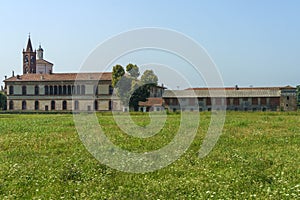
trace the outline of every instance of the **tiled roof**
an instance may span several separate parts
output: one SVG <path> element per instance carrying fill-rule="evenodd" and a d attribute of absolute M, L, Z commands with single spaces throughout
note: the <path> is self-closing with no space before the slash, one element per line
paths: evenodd
<path fill-rule="evenodd" d="M 228 89 L 224 88 L 224 90 L 220 88 L 219 89 L 213 88 L 209 90 L 207 88 L 203 89 L 193 90 L 165 90 L 164 95 L 163 93 L 163 98 L 185 98 L 189 97 L 193 98 L 198 97 L 225 97 L 223 96 L 230 97 L 280 97 L 281 92 L 279 88 L 270 88 L 268 89 L 264 88 L 264 89 L 260 88 L 242 89 L 236 90 Z"/>
<path fill-rule="evenodd" d="M 238 88 L 234 87 L 227 87 L 221 88 L 223 87 L 217 88 L 218 87 L 214 88 L 204 88 L 206 87 L 200 88 L 188 88 L 185 90 L 209 90 L 207 89 L 212 90 L 238 90 L 236 89 L 241 90 L 271 90 L 288 89 L 295 89 L 297 88 L 288 85 L 287 86 L 279 87 L 236 87 Z"/>
<path fill-rule="evenodd" d="M 50 62 L 43 59 L 38 59 L 37 61 L 36 59 L 36 64 L 45 64 L 52 65 L 54 64 Z"/>
<path fill-rule="evenodd" d="M 163 100 L 162 98 L 147 98 L 147 101 L 145 102 L 139 101 L 139 106 L 162 106 Z"/>
<path fill-rule="evenodd" d="M 103 73 L 62 73 L 42 74 L 29 74 L 19 75 L 12 77 L 11 77 L 3 81 L 6 82 L 20 82 L 25 81 L 23 82 L 40 81 L 66 81 L 85 80 L 108 80 L 108 81 L 112 80 L 112 73 L 110 72 L 105 72 Z"/>

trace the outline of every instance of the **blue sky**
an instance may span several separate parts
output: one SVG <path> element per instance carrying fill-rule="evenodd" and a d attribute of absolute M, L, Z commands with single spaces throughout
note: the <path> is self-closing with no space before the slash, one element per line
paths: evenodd
<path fill-rule="evenodd" d="M 204 47 L 216 64 L 222 76 L 225 86 L 233 86 L 237 84 L 241 86 L 269 86 L 296 85 L 300 84 L 300 1 L 261 0 L 243 1 L 236 0 L 176 1 L 149 0 L 140 1 L 136 0 L 84 1 L 36 1 L 32 0 L 18 1 L 13 0 L 9 1 L 1 1 L 0 6 L 0 61 L 0 80 L 6 75 L 10 76 L 13 69 L 17 75 L 22 73 L 22 50 L 26 45 L 28 35 L 30 31 L 33 45 L 37 49 L 40 42 L 44 49 L 45 59 L 54 63 L 54 72 L 76 72 L 92 50 L 103 41 L 121 32 L 144 27 L 158 27 L 172 29 L 180 32 L 192 38 Z M 200 80 L 198 85 L 196 82 L 193 86 L 204 86 Z M 171 88 L 178 84 L 173 80 L 175 84 L 169 83 Z"/>

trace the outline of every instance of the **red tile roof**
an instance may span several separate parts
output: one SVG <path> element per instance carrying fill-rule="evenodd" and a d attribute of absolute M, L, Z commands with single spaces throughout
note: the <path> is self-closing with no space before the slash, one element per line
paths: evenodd
<path fill-rule="evenodd" d="M 163 99 L 161 98 L 147 98 L 147 101 L 145 102 L 139 101 L 139 106 L 144 106 L 148 107 L 153 106 L 162 106 L 163 102 Z"/>
<path fill-rule="evenodd" d="M 66 81 L 85 80 L 105 80 L 109 81 L 112 80 L 112 73 L 110 72 L 105 72 L 103 73 L 62 73 L 42 74 L 29 74 L 19 75 L 12 77 L 11 77 L 3 81 L 6 82 L 15 82 L 15 81 L 19 82 L 24 81 L 24 82 L 43 81 Z"/>
<path fill-rule="evenodd" d="M 204 87 L 202 88 L 188 88 L 185 90 L 195 90 L 195 91 L 199 90 L 203 91 L 212 90 L 271 90 L 288 89 L 295 89 L 297 88 L 287 85 L 289 86 L 279 87 L 236 87 L 238 88 L 234 87 L 223 87 L 225 88 L 219 87 L 217 87 L 213 88 L 215 87 L 209 88 Z"/>

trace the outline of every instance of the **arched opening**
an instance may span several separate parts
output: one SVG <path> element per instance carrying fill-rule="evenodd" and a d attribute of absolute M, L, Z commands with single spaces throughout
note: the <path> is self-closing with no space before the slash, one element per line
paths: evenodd
<path fill-rule="evenodd" d="M 46 86 L 44 86 L 45 91 L 45 95 L 48 95 L 49 93 L 49 88 L 46 84 Z"/>
<path fill-rule="evenodd" d="M 22 86 L 22 95 L 26 95 L 27 91 L 27 90 L 26 86 Z"/>
<path fill-rule="evenodd" d="M 9 110 L 13 110 L 14 108 L 14 103 L 11 99 L 9 102 Z"/>
<path fill-rule="evenodd" d="M 110 99 L 109 104 L 109 110 L 112 110 L 113 104 L 112 106 L 113 103 Z"/>
<path fill-rule="evenodd" d="M 62 103 L 62 110 L 67 110 L 67 101 L 65 99 Z"/>
<path fill-rule="evenodd" d="M 66 95 L 67 93 L 67 89 L 66 85 L 63 85 L 63 95 Z"/>
<path fill-rule="evenodd" d="M 36 85 L 35 88 L 35 95 L 39 95 L 39 86 Z"/>
<path fill-rule="evenodd" d="M 58 87 L 58 94 L 61 95 L 62 93 L 62 86 L 60 84 Z"/>
<path fill-rule="evenodd" d="M 24 99 L 22 102 L 22 110 L 26 110 L 26 105 L 27 107 L 26 102 Z"/>
<path fill-rule="evenodd" d="M 55 110 L 55 101 L 53 99 L 51 102 L 51 110 Z"/>
<path fill-rule="evenodd" d="M 70 95 L 72 94 L 72 90 L 71 85 L 68 85 L 67 90 L 68 88 L 67 94 Z"/>
<path fill-rule="evenodd" d="M 53 95 L 53 86 L 50 86 L 50 95 Z"/>
<path fill-rule="evenodd" d="M 58 93 L 58 89 L 56 85 L 54 87 L 54 95 L 57 95 Z"/>
<path fill-rule="evenodd" d="M 98 95 L 98 86 L 96 85 L 94 85 L 94 94 L 97 95 Z"/>
<path fill-rule="evenodd" d="M 113 88 L 110 84 L 109 86 L 109 93 L 110 95 L 113 94 Z"/>
<path fill-rule="evenodd" d="M 39 101 L 36 100 L 35 103 L 35 110 L 39 110 Z"/>
<path fill-rule="evenodd" d="M 77 100 L 75 100 L 74 105 L 74 110 L 79 110 L 79 101 Z"/>
<path fill-rule="evenodd" d="M 80 87 L 81 89 L 80 85 L 77 85 L 76 90 L 77 90 L 76 93 L 77 94 L 79 95 L 80 93 Z"/>
<path fill-rule="evenodd" d="M 85 85 L 81 85 L 81 95 L 84 95 L 85 93 Z"/>
<path fill-rule="evenodd" d="M 94 102 L 94 110 L 98 110 L 98 101 L 96 99 Z"/>

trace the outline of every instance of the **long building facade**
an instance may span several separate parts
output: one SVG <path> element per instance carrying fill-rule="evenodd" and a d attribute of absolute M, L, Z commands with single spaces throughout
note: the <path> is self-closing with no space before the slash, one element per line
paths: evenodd
<path fill-rule="evenodd" d="M 104 111 L 112 110 L 113 106 L 117 109 L 118 108 L 117 101 L 112 101 L 112 96 L 113 90 L 111 84 L 112 73 L 108 72 L 106 73 L 82 73 L 78 74 L 74 73 L 40 74 L 29 74 L 19 75 L 9 78 L 4 81 L 7 89 L 7 102 L 8 110 L 24 110 L 22 111 L 31 110 L 47 111 L 54 110 L 84 110 L 89 111 L 93 110 Z"/>
<path fill-rule="evenodd" d="M 284 87 L 255 88 L 237 88 L 239 87 L 231 88 L 193 88 L 185 90 L 166 90 L 163 95 L 164 103 L 164 107 L 170 111 L 191 111 L 195 110 L 204 111 L 209 111 L 213 109 L 223 109 L 239 111 L 293 111 L 297 110 L 297 105 L 296 88 L 288 86 Z"/>

